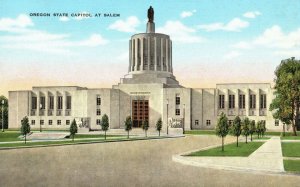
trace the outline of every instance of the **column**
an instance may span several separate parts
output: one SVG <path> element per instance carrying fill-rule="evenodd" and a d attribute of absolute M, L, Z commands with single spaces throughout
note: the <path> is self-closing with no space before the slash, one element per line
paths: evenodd
<path fill-rule="evenodd" d="M 47 93 L 45 95 L 45 114 L 43 115 L 47 116 L 48 115 L 49 103 L 49 93 L 47 90 Z"/>
<path fill-rule="evenodd" d="M 235 113 L 234 115 L 236 116 L 239 115 L 239 97 L 240 91 L 238 88 L 235 93 L 235 111 L 234 109 Z"/>
<path fill-rule="evenodd" d="M 250 102 L 249 104 L 250 100 L 249 97 L 250 99 L 250 93 L 249 89 L 246 89 L 245 96 L 245 105 L 246 115 L 249 116 L 250 114 L 249 115 L 249 111 L 250 105 L 249 107 Z"/>
<path fill-rule="evenodd" d="M 64 91 L 62 95 L 63 97 L 63 103 L 62 101 L 63 105 L 62 110 L 62 115 L 66 115 L 66 109 L 67 101 L 66 97 L 67 93 L 65 92 Z"/>
<path fill-rule="evenodd" d="M 54 101 L 53 115 L 55 115 L 56 117 L 57 113 L 57 101 L 58 103 L 57 97 L 58 95 L 56 90 L 53 96 L 54 96 L 54 100 L 53 103 Z"/>
<path fill-rule="evenodd" d="M 256 92 L 256 104 L 255 115 L 258 116 L 260 115 L 259 111 L 260 113 L 260 104 L 259 106 L 260 102 L 259 104 L 260 100 L 260 89 L 257 89 Z"/>
<path fill-rule="evenodd" d="M 144 45 L 143 47 L 144 43 L 144 39 L 143 38 L 139 41 L 141 41 L 140 44 L 140 50 L 139 48 L 140 52 L 140 56 L 141 62 L 140 70 L 143 71 L 144 63 Z"/>
<path fill-rule="evenodd" d="M 148 70 L 150 70 L 150 68 L 151 60 L 150 62 L 151 57 L 150 48 L 151 44 L 150 46 L 151 40 L 151 38 L 149 37 L 146 39 L 148 40 L 147 44 L 148 46 L 147 53 L 148 57 L 147 55 L 148 61 L 147 59 L 148 63 Z"/>
<path fill-rule="evenodd" d="M 227 88 L 224 92 L 225 96 L 224 100 L 225 98 L 224 105 L 225 105 L 224 108 L 225 109 L 224 113 L 228 116 L 229 112 L 229 90 Z"/>
<path fill-rule="evenodd" d="M 170 64 L 171 72 L 173 73 L 172 59 L 172 42 L 170 39 Z"/>
<path fill-rule="evenodd" d="M 168 73 L 169 71 L 169 41 L 170 40 L 166 39 L 166 50 L 165 48 L 166 52 L 166 58 L 165 56 L 166 60 L 166 69 Z"/>
<path fill-rule="evenodd" d="M 135 49 L 134 54 L 135 52 L 134 56 L 135 54 L 135 66 L 134 70 L 137 71 L 138 63 L 138 39 L 135 39 Z"/>
<path fill-rule="evenodd" d="M 37 93 L 37 115 L 40 116 L 40 97 L 41 95 L 39 91 Z"/>
<path fill-rule="evenodd" d="M 132 51 L 132 42 L 133 41 L 129 40 L 129 67 L 128 72 L 130 72 L 132 68 L 132 55 L 131 57 Z"/>
<path fill-rule="evenodd" d="M 161 67 L 160 71 L 163 71 L 164 69 L 164 46 L 163 48 L 164 44 L 164 40 L 165 39 L 161 38 L 160 47 L 160 67 Z"/>
<path fill-rule="evenodd" d="M 136 60 L 133 60 L 135 56 L 133 55 L 135 55 L 134 51 L 135 53 L 134 49 L 135 51 L 134 44 L 135 40 L 131 40 L 131 49 L 132 47 L 131 52 L 131 59 L 132 63 L 131 64 L 131 70 L 129 71 L 134 71 L 134 66 L 136 62 L 134 61 Z"/>
<path fill-rule="evenodd" d="M 157 44 L 156 46 L 157 41 L 156 43 L 157 38 L 155 36 L 154 38 L 154 70 L 157 71 L 157 53 L 156 55 L 157 49 Z"/>

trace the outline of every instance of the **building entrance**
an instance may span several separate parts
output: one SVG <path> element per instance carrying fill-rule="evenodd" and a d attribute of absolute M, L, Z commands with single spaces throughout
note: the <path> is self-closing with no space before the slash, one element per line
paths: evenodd
<path fill-rule="evenodd" d="M 132 100 L 132 111 L 133 127 L 137 127 L 138 128 L 142 127 L 142 122 L 146 120 L 149 121 L 149 101 L 147 100 Z"/>

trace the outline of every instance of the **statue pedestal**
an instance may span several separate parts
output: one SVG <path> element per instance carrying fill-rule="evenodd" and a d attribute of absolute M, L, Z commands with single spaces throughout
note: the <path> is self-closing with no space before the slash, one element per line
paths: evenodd
<path fill-rule="evenodd" d="M 155 33 L 155 23 L 153 22 L 148 22 L 147 24 L 147 28 L 146 32 L 149 33 Z"/>

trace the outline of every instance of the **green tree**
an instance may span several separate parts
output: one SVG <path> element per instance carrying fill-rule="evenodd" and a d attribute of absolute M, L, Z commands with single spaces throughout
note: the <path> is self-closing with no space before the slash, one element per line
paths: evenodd
<path fill-rule="evenodd" d="M 261 121 L 258 121 L 256 125 L 256 132 L 259 140 L 259 138 L 261 133 L 261 129 L 262 123 Z"/>
<path fill-rule="evenodd" d="M 224 139 L 227 135 L 229 131 L 228 119 L 224 113 L 222 112 L 218 120 L 215 130 L 216 135 L 222 138 L 222 151 L 224 151 Z"/>
<path fill-rule="evenodd" d="M 289 59 L 282 60 L 280 64 L 275 71 L 275 77 L 276 75 L 275 82 L 275 98 L 272 102 L 270 106 L 270 111 L 274 111 L 273 116 L 278 119 L 287 124 L 291 124 L 292 126 L 294 136 L 297 136 L 296 128 L 298 127 L 299 110 L 300 104 L 300 62 L 293 57 Z"/>
<path fill-rule="evenodd" d="M 248 143 L 247 140 L 248 135 L 250 134 L 250 130 L 249 125 L 250 127 L 250 122 L 249 118 L 246 117 L 242 122 L 242 133 L 246 138 L 246 143 Z"/>
<path fill-rule="evenodd" d="M 252 140 L 252 136 L 254 132 L 255 134 L 256 130 L 255 122 L 253 119 L 250 123 L 249 130 L 249 132 L 251 136 L 251 142 Z"/>
<path fill-rule="evenodd" d="M 232 126 L 230 128 L 230 134 L 234 136 L 236 136 L 236 144 L 238 148 L 238 139 L 241 134 L 241 118 L 240 120 L 239 116 L 236 116 L 234 120 L 233 121 Z"/>
<path fill-rule="evenodd" d="M 142 127 L 145 132 L 145 137 L 147 137 L 147 132 L 149 128 L 149 124 L 147 120 L 144 120 L 142 126 Z"/>
<path fill-rule="evenodd" d="M 126 118 L 125 125 L 125 129 L 127 132 L 127 137 L 129 140 L 129 131 L 133 130 L 132 129 L 132 123 L 131 116 L 127 116 Z"/>
<path fill-rule="evenodd" d="M 3 130 L 4 129 L 7 129 L 8 127 L 8 100 L 5 96 L 1 95 L 3 96 L 0 96 L 0 129 L 2 129 L 2 122 L 3 122 L 4 126 Z M 3 116 L 2 115 L 2 108 L 3 110 Z M 3 121 L 2 120 L 2 116 L 3 118 Z M 4 102 L 4 104 L 1 103 Z"/>
<path fill-rule="evenodd" d="M 262 121 L 261 124 L 262 124 L 261 127 L 261 131 L 262 137 L 263 137 L 266 131 L 266 126 L 265 121 Z"/>
<path fill-rule="evenodd" d="M 102 129 L 105 133 L 105 141 L 106 139 L 106 133 L 109 128 L 109 120 L 107 115 L 105 113 L 102 117 L 102 118 L 101 122 L 102 120 L 101 127 Z"/>
<path fill-rule="evenodd" d="M 30 133 L 30 128 L 29 121 L 27 116 L 26 116 L 22 119 L 21 124 L 21 133 L 24 137 L 25 143 L 26 145 L 26 138 L 28 133 Z"/>
<path fill-rule="evenodd" d="M 70 135 L 72 138 L 73 143 L 74 141 L 75 134 L 78 132 L 78 129 L 75 119 L 73 119 L 73 120 L 70 127 L 69 132 L 70 130 Z"/>
<path fill-rule="evenodd" d="M 160 132 L 162 128 L 162 122 L 161 118 L 159 118 L 156 124 L 156 129 L 159 133 L 159 137 L 160 136 Z"/>

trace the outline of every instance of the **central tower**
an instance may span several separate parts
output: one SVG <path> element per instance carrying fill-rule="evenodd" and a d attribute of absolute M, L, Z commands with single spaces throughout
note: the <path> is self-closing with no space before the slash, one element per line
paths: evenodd
<path fill-rule="evenodd" d="M 146 33 L 142 33 L 136 34 L 132 36 L 129 42 L 129 74 L 157 73 L 173 75 L 172 60 L 172 42 L 169 36 L 165 34 L 155 33 L 154 12 L 153 8 L 151 6 L 148 10 L 148 20 L 147 24 Z"/>

